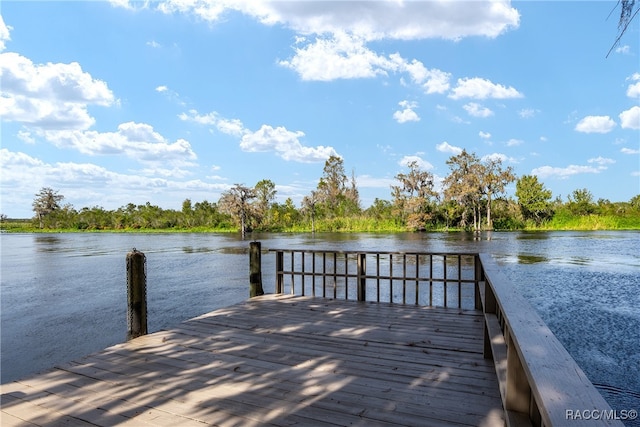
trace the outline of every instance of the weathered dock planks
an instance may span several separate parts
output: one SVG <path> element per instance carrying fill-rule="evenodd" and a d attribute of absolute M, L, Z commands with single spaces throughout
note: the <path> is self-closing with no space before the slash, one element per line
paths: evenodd
<path fill-rule="evenodd" d="M 484 316 L 481 311 L 285 296 L 261 296 L 190 320 L 170 330 L 143 336 L 40 374 L 1 386 L 2 403 L 0 423 L 4 426 L 59 425 L 132 425 L 237 426 L 264 425 L 394 425 L 439 426 L 462 425 L 485 426 L 504 425 L 504 414 L 493 362 L 483 357 Z"/>

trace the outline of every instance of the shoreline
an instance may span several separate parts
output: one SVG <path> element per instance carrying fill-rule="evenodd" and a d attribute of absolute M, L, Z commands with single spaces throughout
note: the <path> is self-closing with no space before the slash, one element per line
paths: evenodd
<path fill-rule="evenodd" d="M 408 233 L 422 234 L 435 233 L 477 233 L 496 232 L 500 233 L 521 232 L 579 231 L 640 231 L 640 226 L 632 227 L 597 227 L 593 228 L 583 227 L 543 227 L 532 227 L 508 229 L 483 229 L 475 231 L 456 228 L 440 229 L 434 229 L 418 231 L 380 228 L 356 229 L 320 230 L 313 231 L 309 229 L 279 230 L 256 230 L 245 233 L 250 237 L 253 233 L 262 234 L 314 234 L 335 233 L 342 234 L 365 233 L 381 233 L 385 234 Z M 224 234 L 239 234 L 240 230 L 232 229 L 211 229 L 189 228 L 179 229 L 175 228 L 165 229 L 79 229 L 44 229 L 20 227 L 8 228 L 0 227 L 0 233 L 13 234 L 93 234 L 107 233 L 124 234 L 205 234 L 209 233 Z"/>

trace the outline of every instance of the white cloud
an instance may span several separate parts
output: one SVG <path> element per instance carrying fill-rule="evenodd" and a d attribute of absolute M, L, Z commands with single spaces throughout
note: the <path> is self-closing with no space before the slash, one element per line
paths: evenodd
<path fill-rule="evenodd" d="M 586 116 L 576 124 L 575 129 L 576 131 L 584 133 L 602 133 L 602 134 L 610 132 L 617 124 L 608 116 Z"/>
<path fill-rule="evenodd" d="M 640 106 L 635 106 L 619 114 L 621 124 L 621 128 L 637 130 L 640 129 Z"/>
<path fill-rule="evenodd" d="M 398 163 L 398 164 L 403 166 L 407 166 L 412 162 L 416 162 L 419 168 L 423 170 L 428 170 L 433 169 L 433 165 L 429 162 L 416 155 L 412 155 L 410 156 L 404 156 Z"/>
<path fill-rule="evenodd" d="M 218 131 L 235 137 L 240 138 L 240 147 L 243 151 L 252 152 L 258 152 L 273 151 L 284 160 L 308 163 L 325 161 L 329 156 L 337 154 L 333 147 L 327 146 L 308 147 L 301 144 L 299 139 L 306 135 L 301 131 L 292 132 L 283 127 L 274 127 L 264 124 L 259 130 L 254 132 L 244 126 L 240 119 L 228 119 L 221 117 L 216 111 L 203 115 L 194 110 L 190 109 L 188 113 L 182 113 L 178 116 L 181 120 L 194 122 L 199 124 L 214 126 Z"/>
<path fill-rule="evenodd" d="M 450 145 L 448 142 L 445 141 L 440 144 L 436 145 L 436 149 L 441 152 L 455 154 L 453 155 L 458 155 L 462 153 L 462 148 L 455 146 Z"/>
<path fill-rule="evenodd" d="M 168 87 L 164 85 L 162 85 L 155 88 L 155 91 L 160 92 L 160 93 L 168 91 Z"/>
<path fill-rule="evenodd" d="M 154 40 L 153 40 L 146 42 L 146 45 L 151 47 L 155 49 L 162 47 L 161 44 L 160 44 Z"/>
<path fill-rule="evenodd" d="M 640 149 L 631 149 L 624 147 L 620 150 L 623 154 L 628 154 L 633 155 L 640 154 Z"/>
<path fill-rule="evenodd" d="M 197 110 L 191 109 L 186 113 L 182 113 L 177 116 L 184 121 L 189 121 L 197 123 L 203 125 L 214 125 L 218 120 L 219 116 L 217 112 L 212 112 L 205 115 L 199 114 Z"/>
<path fill-rule="evenodd" d="M 221 132 L 230 135 L 234 136 L 239 137 L 248 132 L 249 132 L 244 126 L 239 119 L 231 119 L 219 118 L 216 123 L 216 128 Z"/>
<path fill-rule="evenodd" d="M 0 114 L 4 120 L 17 122 L 44 129 L 88 129 L 95 121 L 86 110 L 89 105 L 111 106 L 116 102 L 113 94 L 105 82 L 95 79 L 88 73 L 83 71 L 77 61 L 68 64 L 60 63 L 35 64 L 30 60 L 16 53 L 9 52 L 0 54 L 0 76 L 2 83 L 0 102 Z"/>
<path fill-rule="evenodd" d="M 509 139 L 505 144 L 509 147 L 522 145 L 524 142 L 525 141 L 513 138 L 511 139 Z"/>
<path fill-rule="evenodd" d="M 615 51 L 617 53 L 625 54 L 629 54 L 630 52 L 630 46 L 628 45 L 624 45 L 616 48 Z"/>
<path fill-rule="evenodd" d="M 449 81 L 451 74 L 437 69 L 427 69 L 422 62 L 415 59 L 409 61 L 401 57 L 397 52 L 388 56 L 391 62 L 388 66 L 390 70 L 401 72 L 407 72 L 410 76 L 413 83 L 418 85 L 423 89 L 426 94 L 440 93 L 445 93 L 450 87 Z"/>
<path fill-rule="evenodd" d="M 129 0 L 109 0 L 109 3 L 114 7 L 119 7 L 127 9 L 133 8 L 132 7 L 129 2 Z"/>
<path fill-rule="evenodd" d="M 638 83 L 630 84 L 627 90 L 626 95 L 629 97 L 640 97 L 640 82 L 636 82 Z"/>
<path fill-rule="evenodd" d="M 539 112 L 538 110 L 527 108 L 529 109 L 523 109 L 518 112 L 518 115 L 522 118 L 531 118 L 535 116 L 535 114 Z"/>
<path fill-rule="evenodd" d="M 449 97 L 453 99 L 469 98 L 478 99 L 501 99 L 520 98 L 524 96 L 512 87 L 507 87 L 500 84 L 496 84 L 486 79 L 475 77 L 473 78 L 468 78 L 458 79 L 456 87 L 452 89 Z"/>
<path fill-rule="evenodd" d="M 179 209 L 185 194 L 196 200 L 211 199 L 231 186 L 223 183 L 210 183 L 199 180 L 189 180 L 167 179 L 171 174 L 169 170 L 161 170 L 160 174 L 168 177 L 156 177 L 144 176 L 145 170 L 140 173 L 123 174 L 111 171 L 103 167 L 90 163 L 59 162 L 53 163 L 46 163 L 39 159 L 20 152 L 13 152 L 3 148 L 0 152 L 0 167 L 3 172 L 3 178 L 0 183 L 3 200 L 3 208 L 9 216 L 28 217 L 33 213 L 29 210 L 34 196 L 42 186 L 47 186 L 58 189 L 68 202 L 77 207 L 100 205 L 112 210 L 133 201 L 149 201 L 155 204 L 161 204 L 169 208 Z"/>
<path fill-rule="evenodd" d="M 295 71 L 304 80 L 328 81 L 337 79 L 368 78 L 395 72 L 408 72 L 413 82 L 421 86 L 426 93 L 442 93 L 449 89 L 449 74 L 436 69 L 429 70 L 419 61 L 401 59 L 397 53 L 387 57 L 379 55 L 367 47 L 367 43 L 376 40 L 392 39 L 397 40 L 417 40 L 431 38 L 441 38 L 455 40 L 470 36 L 496 37 L 512 28 L 519 27 L 519 13 L 505 0 L 489 2 L 404 2 L 388 1 L 354 2 L 334 2 L 230 1 L 169 0 L 159 4 L 158 9 L 165 13 L 180 13 L 191 14 L 210 22 L 224 21 L 226 12 L 235 11 L 248 15 L 265 25 L 281 25 L 297 32 L 293 57 L 278 63 Z"/>
<path fill-rule="evenodd" d="M 596 158 L 592 158 L 588 160 L 588 163 L 595 163 L 600 165 L 613 164 L 615 163 L 615 160 L 609 158 L 605 158 L 601 156 L 600 156 Z"/>
<path fill-rule="evenodd" d="M 17 135 L 16 135 L 19 139 L 28 144 L 35 144 L 35 139 L 29 131 L 23 129 L 18 131 Z"/>
<path fill-rule="evenodd" d="M 531 173 L 538 176 L 542 178 L 552 177 L 556 177 L 561 179 L 565 179 L 573 175 L 579 174 L 590 173 L 599 173 L 601 169 L 590 166 L 570 165 L 564 168 L 547 166 L 543 166 L 538 168 L 533 169 Z"/>
<path fill-rule="evenodd" d="M 71 130 L 41 131 L 40 135 L 59 148 L 70 148 L 88 155 L 124 155 L 141 163 L 156 165 L 170 165 L 176 167 L 191 166 L 196 157 L 188 141 L 181 139 L 171 143 L 154 130 L 152 126 L 142 123 L 127 122 L 119 125 L 116 132 L 106 132 Z"/>
<path fill-rule="evenodd" d="M 484 139 L 488 139 L 491 138 L 491 134 L 487 132 L 481 131 L 479 133 L 480 138 Z"/>
<path fill-rule="evenodd" d="M 467 121 L 462 118 L 458 116 L 455 116 L 451 118 L 451 122 L 452 121 L 455 123 L 468 125 L 472 123 L 469 121 Z"/>
<path fill-rule="evenodd" d="M 297 72 L 303 80 L 329 81 L 338 79 L 370 78 L 379 75 L 387 75 L 387 70 L 396 68 L 390 61 L 367 48 L 363 39 L 339 31 L 328 38 L 318 38 L 312 43 L 294 49 L 295 55 L 289 60 L 280 61 L 279 64 Z"/>
<path fill-rule="evenodd" d="M 415 59 L 409 61 L 397 53 L 393 53 L 387 57 L 379 55 L 367 47 L 365 39 L 346 32 L 336 32 L 328 36 L 318 36 L 314 41 L 310 42 L 305 38 L 299 38 L 297 42 L 298 46 L 294 48 L 295 55 L 290 59 L 279 61 L 279 64 L 296 72 L 302 80 L 313 81 L 329 81 L 340 79 L 372 78 L 379 76 L 387 76 L 394 73 L 408 73 L 412 83 L 420 87 L 426 94 L 443 93 L 449 89 L 450 74 L 440 70 L 426 68 L 423 63 Z"/>
<path fill-rule="evenodd" d="M 203 125 L 212 125 L 219 131 L 225 134 L 237 137 L 240 137 L 247 133 L 250 133 L 250 130 L 246 129 L 243 124 L 239 119 L 228 119 L 221 117 L 216 111 L 203 115 L 199 114 L 197 111 L 192 109 L 187 113 L 182 113 L 178 116 L 181 120 L 194 122 Z"/>
<path fill-rule="evenodd" d="M 169 14 L 175 13 L 192 14 L 206 21 L 215 22 L 219 20 L 227 8 L 231 9 L 233 4 L 225 5 L 223 1 L 208 1 L 186 0 L 170 0 L 159 3 L 157 8 L 164 13 Z M 128 2 L 128 0 L 115 0 L 117 1 Z"/>
<path fill-rule="evenodd" d="M 635 83 L 631 83 L 628 87 L 626 94 L 629 97 L 635 98 L 636 97 L 640 97 L 640 73 L 637 73 L 637 72 L 632 75 L 625 80 L 629 81 L 637 82 Z"/>
<path fill-rule="evenodd" d="M 397 111 L 393 114 L 393 118 L 399 123 L 404 123 L 410 121 L 419 121 L 420 117 L 417 114 L 413 109 L 417 107 L 417 102 L 410 102 L 406 100 L 399 102 L 400 107 L 405 109 Z"/>
<path fill-rule="evenodd" d="M 315 162 L 321 162 L 333 155 L 337 155 L 336 151 L 331 147 L 320 146 L 314 147 L 310 147 L 302 145 L 299 140 L 306 134 L 300 131 L 292 132 L 283 127 L 274 128 L 268 125 L 263 125 L 257 132 L 248 132 L 243 135 L 240 142 L 240 148 L 245 151 L 250 152 L 256 152 L 275 151 L 277 155 L 286 160 L 306 163 Z"/>
<path fill-rule="evenodd" d="M 154 167 L 140 170 L 139 173 L 145 176 L 157 176 L 171 178 L 184 178 L 192 174 L 189 170 L 177 167 L 171 168 L 172 169 L 158 167 Z"/>
<path fill-rule="evenodd" d="M 470 115 L 474 117 L 485 118 L 492 116 L 494 112 L 488 108 L 485 107 L 480 104 L 471 102 L 463 106 L 463 107 L 467 112 Z"/>
<path fill-rule="evenodd" d="M 3 18 L 1 14 L 0 16 L 0 51 L 2 51 L 6 48 L 5 43 L 6 42 L 11 40 L 10 35 L 10 31 L 12 27 L 5 25 L 4 19 Z"/>
<path fill-rule="evenodd" d="M 345 31 L 367 40 L 393 39 L 410 40 L 432 38 L 442 38 L 454 40 L 470 36 L 496 37 L 512 28 L 517 28 L 519 24 L 519 12 L 511 7 L 509 1 L 501 0 L 488 3 L 480 2 L 400 2 L 392 1 L 360 2 L 329 2 L 235 1 L 227 0 L 212 2 L 188 0 L 170 0 L 160 4 L 157 8 L 166 13 L 189 13 L 211 22 L 220 21 L 227 10 L 239 11 L 254 18 L 265 25 L 281 24 L 304 35 L 315 34 L 331 34 Z"/>
<path fill-rule="evenodd" d="M 499 153 L 493 153 L 484 156 L 480 159 L 484 162 L 491 160 L 503 162 L 506 162 L 508 158 L 505 154 Z"/>
<path fill-rule="evenodd" d="M 587 163 L 594 163 L 598 165 L 598 169 L 602 170 L 606 170 L 608 166 L 606 166 L 612 164 L 616 163 L 615 160 L 609 158 L 605 158 L 601 156 L 600 155 L 599 157 L 588 159 Z"/>
<path fill-rule="evenodd" d="M 491 153 L 493 154 L 489 154 L 482 157 L 481 160 L 485 162 L 491 160 L 495 161 L 499 160 L 500 162 L 505 163 L 507 162 L 513 164 L 518 164 L 519 162 L 518 158 L 510 157 L 502 153 Z"/>

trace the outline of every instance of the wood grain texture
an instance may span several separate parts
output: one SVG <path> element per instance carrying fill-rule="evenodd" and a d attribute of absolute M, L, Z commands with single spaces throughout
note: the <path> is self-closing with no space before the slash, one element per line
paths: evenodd
<path fill-rule="evenodd" d="M 131 425 L 240 426 L 263 425 L 327 425 L 503 426 L 504 416 L 493 361 L 483 357 L 483 315 L 480 311 L 334 300 L 318 298 L 266 295 L 194 318 L 169 330 L 143 336 L 34 376 L 1 386 L 2 425 L 17 426 L 48 425 Z"/>

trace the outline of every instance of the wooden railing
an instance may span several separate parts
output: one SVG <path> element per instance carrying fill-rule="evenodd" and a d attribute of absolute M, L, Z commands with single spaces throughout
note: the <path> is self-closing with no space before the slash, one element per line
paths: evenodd
<path fill-rule="evenodd" d="M 358 300 L 478 309 L 484 312 L 484 356 L 494 361 L 508 426 L 552 426 L 577 425 L 600 426 L 604 425 L 623 426 L 622 422 L 562 345 L 529 303 L 519 294 L 510 281 L 506 278 L 490 255 L 473 253 L 442 253 L 294 250 L 270 249 L 276 256 L 276 292 Z"/>
<path fill-rule="evenodd" d="M 358 300 L 396 303 L 465 308 L 481 308 L 478 291 L 479 264 L 478 254 L 473 253 L 437 253 L 295 250 L 271 249 L 276 255 L 276 293 L 286 293 Z"/>
<path fill-rule="evenodd" d="M 613 411 L 574 360 L 533 308 L 518 292 L 489 254 L 479 254 L 482 271 L 480 285 L 481 300 L 485 319 L 485 358 L 493 359 L 495 366 L 508 425 L 563 426 L 583 425 L 596 426 L 613 425 L 621 427 L 620 414 Z"/>

